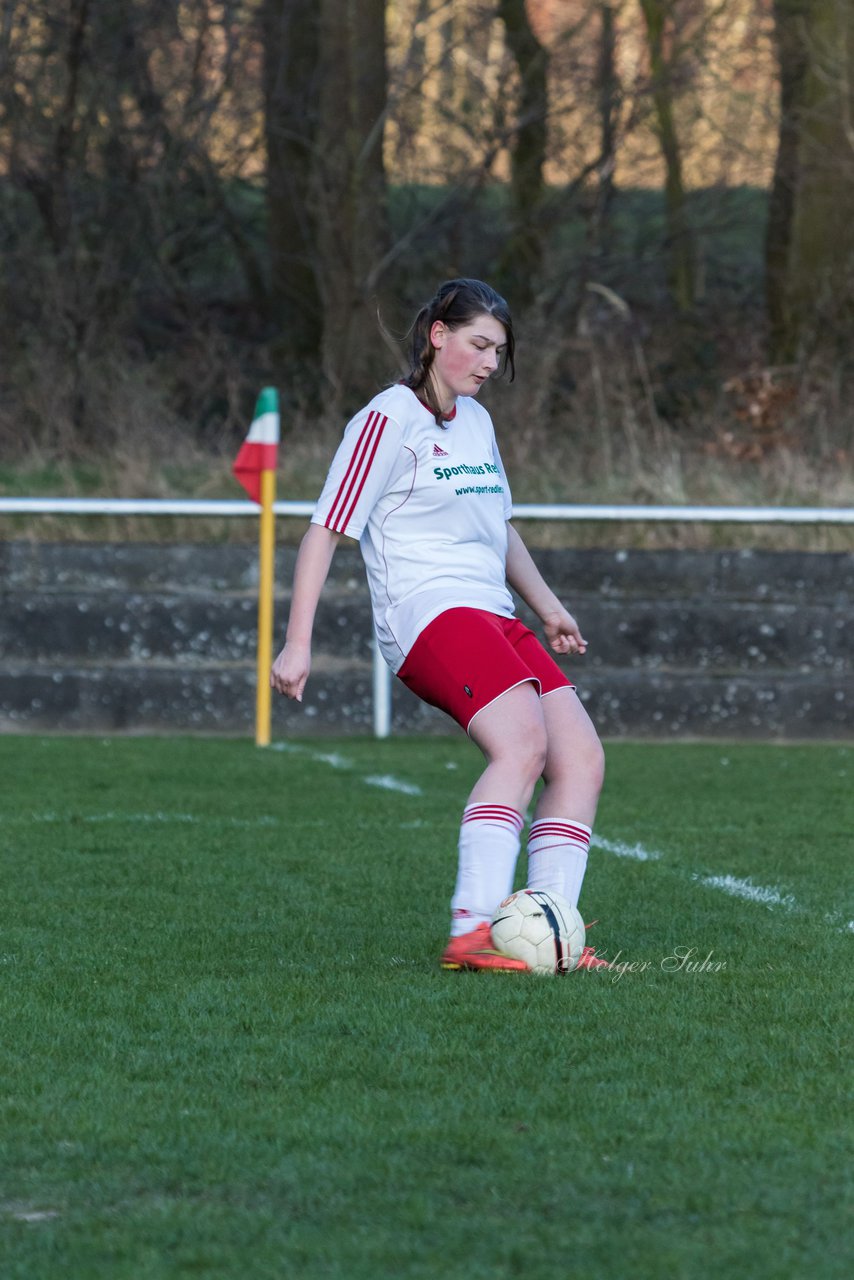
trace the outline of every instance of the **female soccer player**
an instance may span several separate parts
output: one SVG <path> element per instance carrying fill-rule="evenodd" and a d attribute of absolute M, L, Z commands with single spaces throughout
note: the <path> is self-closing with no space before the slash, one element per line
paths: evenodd
<path fill-rule="evenodd" d="M 414 320 L 409 376 L 375 396 L 348 424 L 297 557 L 286 642 L 271 671 L 272 687 L 300 702 L 309 673 L 311 640 L 316 607 L 341 535 L 359 540 L 366 567 L 376 632 L 383 655 L 397 676 L 422 699 L 443 709 L 464 728 L 483 753 L 486 763 L 463 811 L 449 941 L 440 962 L 447 969 L 526 969 L 524 963 L 501 955 L 492 944 L 489 925 L 495 907 L 511 893 L 525 814 L 539 778 L 544 779 L 527 840 L 528 887 L 558 891 L 577 906 L 604 769 L 603 751 L 594 728 L 569 680 L 533 633 L 514 617 L 513 588 L 541 620 L 548 643 L 555 654 L 583 654 L 588 648 L 576 622 L 547 585 L 510 520 L 511 499 L 490 416 L 475 400 L 481 385 L 500 369 L 515 374 L 513 324 L 506 301 L 482 281 L 462 278 L 446 281 Z M 587 947 L 579 968 L 606 965 Z"/>

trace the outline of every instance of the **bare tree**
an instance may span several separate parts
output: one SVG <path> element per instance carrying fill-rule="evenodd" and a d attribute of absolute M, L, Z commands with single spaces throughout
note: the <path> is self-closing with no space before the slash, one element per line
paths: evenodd
<path fill-rule="evenodd" d="M 318 244 L 324 314 L 323 373 L 337 397 L 352 389 L 369 390 L 388 362 L 380 338 L 377 314 L 381 285 L 373 273 L 376 262 L 382 257 L 388 242 L 387 197 L 383 145 L 387 95 L 384 0 L 321 0 L 321 71 L 316 196 L 319 225 Z"/>
<path fill-rule="evenodd" d="M 384 0 L 266 0 L 264 8 L 267 174 L 275 312 L 281 326 L 280 365 L 288 371 L 296 360 L 307 373 L 323 371 L 326 395 L 335 400 L 351 390 L 370 388 L 377 375 L 376 353 L 381 347 L 376 313 L 378 284 L 373 270 L 387 248 L 387 217 L 383 143 L 387 95 Z"/>
<path fill-rule="evenodd" d="M 540 219 L 545 184 L 544 173 L 547 151 L 547 130 L 549 105 L 548 82 L 548 54 L 532 30 L 524 0 L 499 0 L 498 11 L 505 27 L 507 42 L 516 64 L 519 77 L 519 90 L 515 124 L 510 145 L 510 195 L 513 224 L 499 269 L 509 288 L 520 304 L 530 301 L 541 266 L 543 249 L 543 230 Z"/>
<path fill-rule="evenodd" d="M 283 380 L 307 379 L 306 367 L 319 364 L 323 338 L 323 312 L 318 265 L 318 213 L 314 192 L 319 125 L 318 101 L 320 85 L 320 15 L 316 0 L 263 0 L 261 16 L 264 54 L 264 112 L 266 151 L 266 184 L 271 262 L 271 314 L 278 328 L 277 361 Z"/>
<path fill-rule="evenodd" d="M 668 275 L 671 292 L 678 308 L 683 311 L 690 310 L 694 303 L 696 270 L 694 240 L 688 216 L 682 168 L 682 151 L 676 124 L 677 115 L 675 74 L 676 62 L 668 30 L 677 0 L 639 0 L 645 24 L 650 63 L 652 99 L 660 148 L 665 167 L 665 203 L 668 233 Z"/>
<path fill-rule="evenodd" d="M 601 24 L 598 47 L 596 82 L 599 111 L 601 160 L 599 174 L 601 215 L 606 215 L 613 193 L 614 170 L 616 166 L 619 110 L 621 92 L 616 63 L 616 45 L 615 12 L 613 4 L 605 2 L 598 5 Z"/>
<path fill-rule="evenodd" d="M 846 0 L 774 0 L 775 34 L 779 60 L 781 112 L 779 142 L 766 235 L 767 303 L 772 361 L 787 363 L 817 347 L 848 355 L 854 330 L 854 129 L 854 16 Z"/>
<path fill-rule="evenodd" d="M 110 399 L 119 395 L 116 369 L 141 368 L 165 351 L 173 361 L 177 334 L 199 347 L 224 313 L 223 292 L 234 280 L 210 264 L 235 257 L 254 303 L 263 287 L 263 268 L 239 206 L 241 179 L 252 168 L 257 104 L 246 70 L 252 50 L 239 46 L 247 31 L 246 3 L 187 0 L 178 7 L 167 0 L 69 0 L 5 0 L 0 18 L 0 216 L 6 289 L 0 290 L 4 379 L 26 382 L 28 362 L 36 357 L 41 380 L 51 387 L 50 412 L 33 415 L 35 436 L 43 440 L 60 439 L 64 448 L 108 444 L 118 430 Z M 203 417 L 206 388 L 222 377 L 221 368 L 207 359 L 200 369 L 181 373 L 176 398 L 195 418 Z"/>

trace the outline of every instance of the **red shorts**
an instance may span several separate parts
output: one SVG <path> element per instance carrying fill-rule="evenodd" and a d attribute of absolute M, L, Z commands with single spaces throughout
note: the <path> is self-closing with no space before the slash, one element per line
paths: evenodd
<path fill-rule="evenodd" d="M 475 715 L 508 690 L 527 681 L 534 682 L 541 697 L 561 687 L 575 687 L 529 628 L 515 618 L 506 618 L 483 610 L 463 607 L 448 609 L 427 625 L 417 638 L 398 673 L 399 678 L 422 700 L 445 711 L 467 731 Z"/>

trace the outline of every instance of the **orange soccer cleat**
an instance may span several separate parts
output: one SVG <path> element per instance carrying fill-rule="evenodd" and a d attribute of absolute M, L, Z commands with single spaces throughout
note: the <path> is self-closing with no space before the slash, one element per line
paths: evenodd
<path fill-rule="evenodd" d="M 590 970 L 603 968 L 609 969 L 613 966 L 605 959 L 597 956 L 595 947 L 585 946 L 575 970 Z M 598 923 L 598 920 L 594 920 L 585 926 L 587 931 L 594 925 Z"/>
<path fill-rule="evenodd" d="M 506 956 L 495 948 L 488 923 L 483 923 L 470 932 L 450 939 L 440 960 L 441 968 L 448 970 L 462 970 L 529 971 L 527 965 L 522 961 Z"/>
<path fill-rule="evenodd" d="M 575 969 L 580 970 L 585 969 L 589 970 L 601 968 L 611 969 L 612 965 L 606 960 L 596 955 L 595 948 L 585 946 Z"/>

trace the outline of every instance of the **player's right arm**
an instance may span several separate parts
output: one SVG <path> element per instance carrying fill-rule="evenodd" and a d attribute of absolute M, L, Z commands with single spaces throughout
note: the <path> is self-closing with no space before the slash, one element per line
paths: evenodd
<path fill-rule="evenodd" d="M 273 688 L 290 698 L 302 701 L 303 691 L 311 668 L 311 642 L 315 615 L 322 589 L 328 575 L 335 550 L 341 535 L 320 524 L 312 523 L 302 541 L 295 566 L 291 605 L 285 644 L 272 666 L 270 681 Z"/>
<path fill-rule="evenodd" d="M 311 641 L 316 610 L 338 541 L 343 534 L 358 542 L 376 501 L 383 493 L 400 454 L 401 432 L 399 425 L 378 408 L 376 397 L 349 421 L 332 463 L 309 529 L 300 547 L 295 568 L 292 598 L 285 646 L 273 664 L 270 677 L 272 688 L 300 702 L 311 665 Z"/>

